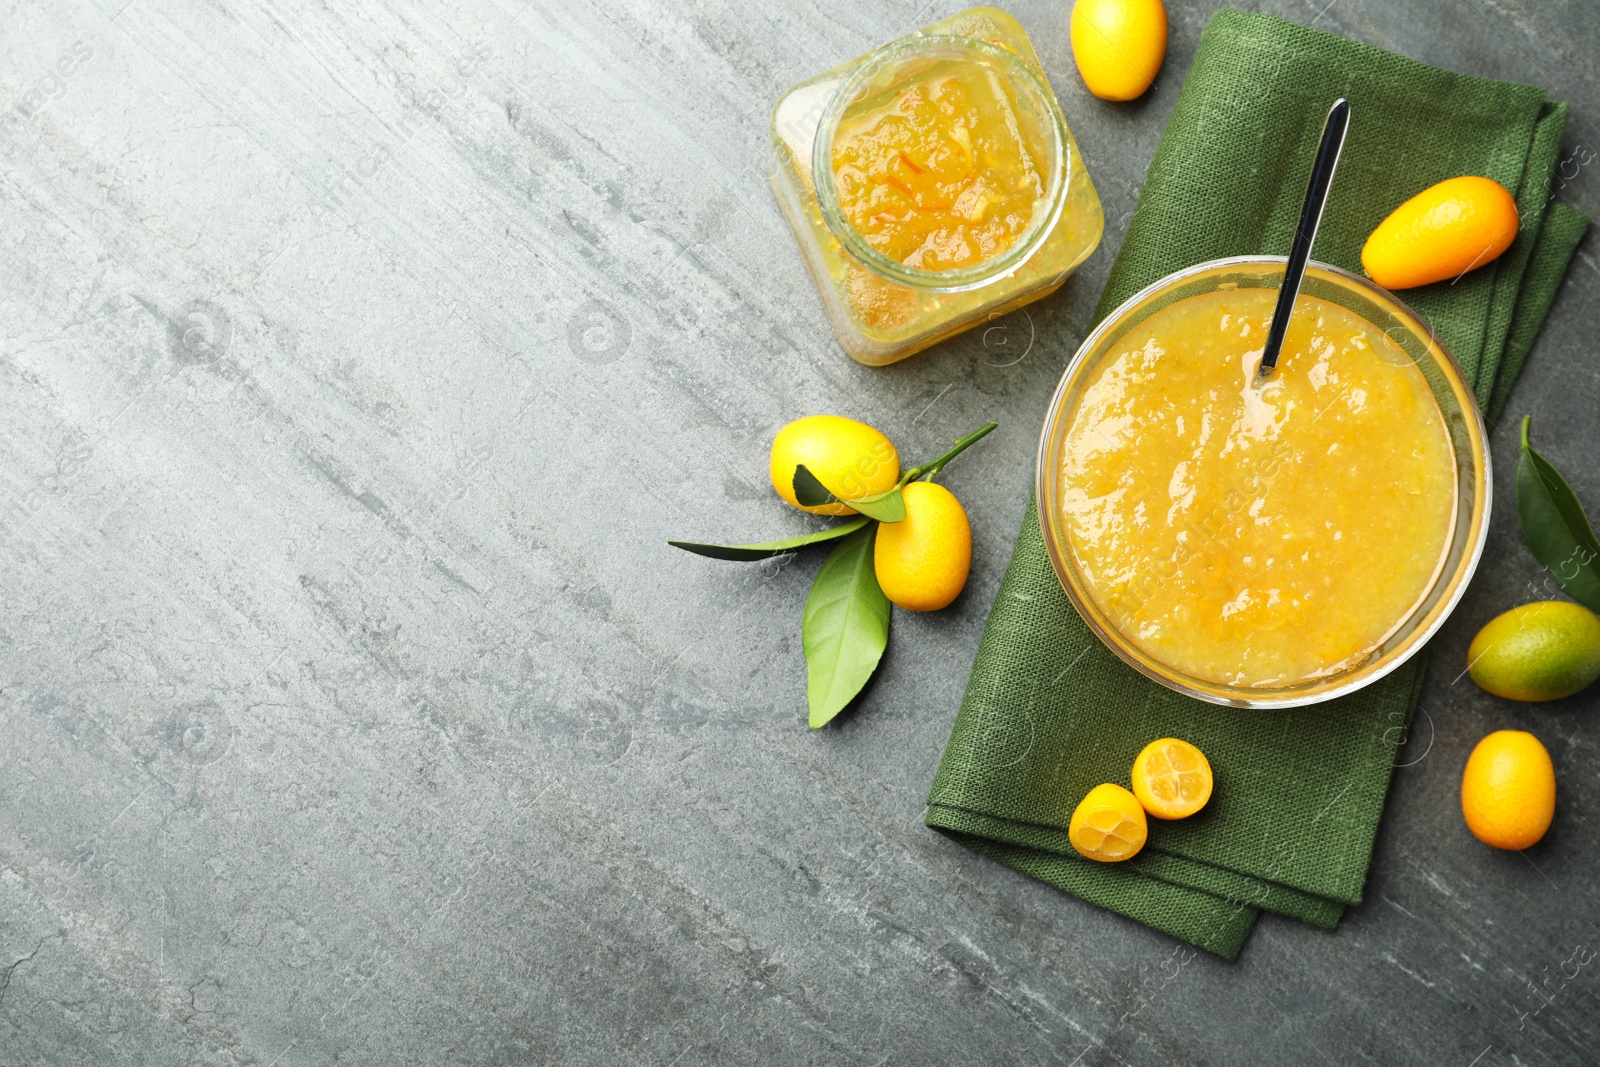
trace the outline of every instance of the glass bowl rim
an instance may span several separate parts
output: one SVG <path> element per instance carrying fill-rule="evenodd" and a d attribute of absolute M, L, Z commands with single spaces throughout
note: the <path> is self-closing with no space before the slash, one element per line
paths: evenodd
<path fill-rule="evenodd" d="M 1129 312 L 1158 293 L 1209 272 L 1232 268 L 1286 267 L 1287 256 L 1245 255 L 1212 259 L 1169 273 L 1132 294 L 1101 320 L 1079 345 L 1053 392 L 1040 437 L 1036 456 L 1035 505 L 1042 539 L 1054 573 L 1077 614 L 1101 642 L 1128 665 L 1167 688 L 1205 702 L 1229 707 L 1287 709 L 1325 702 L 1358 691 L 1392 673 L 1426 646 L 1459 604 L 1476 571 L 1486 545 L 1493 500 L 1493 474 L 1487 427 L 1473 391 L 1455 358 L 1425 318 L 1390 291 L 1361 276 L 1337 266 L 1313 260 L 1308 262 L 1308 273 L 1319 272 L 1396 307 L 1415 336 L 1420 337 L 1460 401 L 1478 470 L 1483 503 L 1465 502 L 1474 512 L 1465 535 L 1473 539 L 1455 569 L 1442 568 L 1429 587 L 1430 592 L 1446 582 L 1455 582 L 1445 598 L 1429 610 L 1433 618 L 1409 634 L 1405 645 L 1389 661 L 1367 671 L 1361 665 L 1328 680 L 1325 688 L 1309 691 L 1293 686 L 1274 691 L 1225 686 L 1190 677 L 1164 663 L 1165 674 L 1141 661 L 1120 633 L 1103 625 L 1072 581 L 1052 525 L 1052 435 L 1062 416 L 1066 395 L 1093 349 Z"/>
<path fill-rule="evenodd" d="M 1066 203 L 1073 161 L 1065 118 L 1050 83 L 1023 56 L 981 38 L 949 34 L 918 34 L 898 39 L 868 53 L 830 97 L 818 123 L 812 151 L 812 181 L 823 220 L 850 257 L 869 270 L 898 283 L 928 292 L 959 292 L 979 288 L 1013 272 L 1037 252 L 1052 233 Z M 942 54 L 969 59 L 975 54 L 1006 68 L 1006 75 L 1021 83 L 1045 105 L 1053 141 L 1052 180 L 1043 198 L 1047 206 L 1043 212 L 1036 210 L 1028 227 L 1004 253 L 969 266 L 943 271 L 930 271 L 904 265 L 872 247 L 841 213 L 831 161 L 834 136 L 843 114 L 877 73 L 891 63 L 923 54 Z"/>

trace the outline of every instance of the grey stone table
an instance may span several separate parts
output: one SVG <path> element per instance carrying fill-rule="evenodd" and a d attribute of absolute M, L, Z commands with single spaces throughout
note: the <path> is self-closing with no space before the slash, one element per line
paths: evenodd
<path fill-rule="evenodd" d="M 0 12 L 0 1064 L 1283 1064 L 1571 1064 L 1600 1062 L 1600 962 L 1559 977 L 1600 943 L 1600 800 L 1593 697 L 1515 707 L 1454 678 L 1472 633 L 1539 578 L 1508 508 L 1513 441 L 1496 435 L 1498 509 L 1485 569 L 1435 647 L 1434 671 L 1380 835 L 1367 900 L 1331 935 L 1267 916 L 1235 966 L 1204 955 L 1174 969 L 1171 940 L 987 862 L 922 828 L 922 804 L 1024 504 L 1042 405 L 1084 328 L 1211 4 L 1174 0 L 1166 71 L 1146 102 L 1114 107 L 1088 97 L 1071 66 L 1065 0 L 1020 4 L 1108 207 L 1104 246 L 1057 297 L 887 371 L 858 368 L 837 349 L 766 185 L 766 110 L 790 83 L 960 6 L 856 0 L 583 4 L 552 0 L 314 4 L 290 0 L 18 0 Z M 899 617 L 881 677 L 835 728 L 806 730 L 798 620 L 814 557 L 767 569 L 697 560 L 665 547 L 667 537 L 742 538 L 808 529 L 765 485 L 765 448 L 781 423 L 820 410 L 868 419 L 916 457 L 991 418 L 1003 425 L 948 474 L 975 519 L 971 587 L 948 612 Z M 1270 0 L 1264 8 L 1460 70 L 1538 83 L 1574 105 L 1561 197 L 1600 214 L 1600 12 L 1584 0 Z M 1590 503 L 1598 502 L 1600 253 L 1583 249 L 1512 402 Z M 1455 790 L 1469 745 L 1495 727 L 1529 727 L 1547 741 L 1562 776 L 1556 827 L 1527 857 L 1480 848 L 1462 827 Z"/>

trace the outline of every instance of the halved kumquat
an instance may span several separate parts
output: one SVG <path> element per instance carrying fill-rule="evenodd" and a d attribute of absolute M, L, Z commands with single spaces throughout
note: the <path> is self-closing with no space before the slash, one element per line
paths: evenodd
<path fill-rule="evenodd" d="M 1132 791 L 1145 811 L 1156 819 L 1171 820 L 1185 818 L 1201 810 L 1210 798 L 1214 782 L 1212 770 L 1204 754 L 1193 744 L 1177 738 L 1167 737 L 1151 742 L 1136 757 L 1132 771 Z"/>
<path fill-rule="evenodd" d="M 1133 794 L 1119 785 L 1105 783 L 1093 788 L 1078 805 L 1070 819 L 1068 834 L 1073 847 L 1087 858 L 1101 862 L 1117 862 L 1130 859 L 1142 849 L 1148 836 L 1148 826 L 1144 810 Z"/>

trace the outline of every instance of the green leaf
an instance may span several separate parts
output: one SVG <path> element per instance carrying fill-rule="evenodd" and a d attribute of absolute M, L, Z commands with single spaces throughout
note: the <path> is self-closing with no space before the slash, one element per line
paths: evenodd
<path fill-rule="evenodd" d="M 797 464 L 793 480 L 793 487 L 797 502 L 804 507 L 816 507 L 838 500 L 803 464 Z"/>
<path fill-rule="evenodd" d="M 905 508 L 899 484 L 883 493 L 852 499 L 843 498 L 833 493 L 803 464 L 797 464 L 793 482 L 796 499 L 803 507 L 814 507 L 835 502 L 844 503 L 861 514 L 885 522 L 899 522 L 905 518 Z"/>
<path fill-rule="evenodd" d="M 1515 477 L 1516 501 L 1520 524 L 1526 540 L 1535 557 L 1573 599 L 1594 611 L 1600 612 L 1600 575 L 1594 567 L 1600 560 L 1600 542 L 1576 495 L 1561 474 L 1530 445 L 1531 417 L 1525 417 L 1522 429 L 1522 449 Z"/>
<path fill-rule="evenodd" d="M 905 520 L 906 512 L 901 487 L 897 485 L 886 492 L 865 497 L 845 500 L 844 503 L 861 514 L 882 522 L 899 522 Z"/>
<path fill-rule="evenodd" d="M 669 545 L 700 555 L 717 559 L 737 561 L 752 561 L 764 559 L 796 549 L 826 542 L 844 537 L 864 526 L 870 520 L 863 516 L 845 523 L 815 532 L 790 538 L 754 544 L 734 545 L 722 545 L 681 541 L 668 541 Z"/>
<path fill-rule="evenodd" d="M 859 693 L 876 669 L 888 641 L 890 605 L 875 576 L 873 560 L 874 526 L 851 533 L 830 553 L 817 574 L 804 609 L 802 634 L 807 668 L 807 686 L 810 726 L 815 729 L 827 723 Z"/>

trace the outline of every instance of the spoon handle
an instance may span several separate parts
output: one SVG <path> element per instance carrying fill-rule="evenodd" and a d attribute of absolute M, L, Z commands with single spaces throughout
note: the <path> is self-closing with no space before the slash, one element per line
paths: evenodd
<path fill-rule="evenodd" d="M 1261 375 L 1266 375 L 1274 368 L 1282 347 L 1349 127 L 1351 110 L 1347 99 L 1339 98 L 1332 105 L 1325 121 L 1287 264 L 1286 272 L 1269 329 L 1261 365 Z"/>

